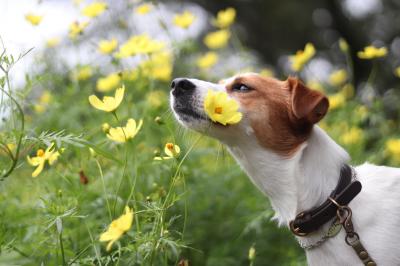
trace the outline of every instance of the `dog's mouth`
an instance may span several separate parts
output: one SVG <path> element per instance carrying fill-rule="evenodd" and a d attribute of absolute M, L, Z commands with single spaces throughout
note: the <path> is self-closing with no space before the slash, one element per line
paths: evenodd
<path fill-rule="evenodd" d="M 173 105 L 173 109 L 176 115 L 184 121 L 186 122 L 199 121 L 209 121 L 209 118 L 204 114 L 195 109 L 188 103 L 182 104 L 177 101 L 176 102 L 176 98 L 175 101 Z"/>
<path fill-rule="evenodd" d="M 208 120 L 208 118 L 196 111 L 190 108 L 184 107 L 178 107 L 174 108 L 175 111 L 178 115 L 193 118 L 191 119 L 202 120 Z"/>

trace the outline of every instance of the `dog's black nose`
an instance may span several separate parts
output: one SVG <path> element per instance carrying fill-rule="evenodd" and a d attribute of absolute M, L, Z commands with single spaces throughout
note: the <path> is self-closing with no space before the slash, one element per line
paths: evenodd
<path fill-rule="evenodd" d="M 173 80 L 171 84 L 172 92 L 173 95 L 176 96 L 193 92 L 196 86 L 192 82 L 185 78 L 177 78 Z"/>

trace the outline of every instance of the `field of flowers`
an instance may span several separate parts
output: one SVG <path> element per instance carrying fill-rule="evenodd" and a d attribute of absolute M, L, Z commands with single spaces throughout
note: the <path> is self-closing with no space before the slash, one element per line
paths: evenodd
<path fill-rule="evenodd" d="M 29 50 L 22 54 L 9 54 L 5 40 L 0 48 L 0 186 L 0 265 L 300 265 L 306 265 L 303 252 L 286 229 L 278 229 L 271 219 L 273 213 L 266 198 L 254 187 L 221 145 L 213 140 L 185 130 L 176 123 L 169 108 L 169 85 L 172 77 L 187 76 L 215 81 L 239 72 L 258 72 L 262 75 L 285 79 L 289 74 L 301 77 L 308 86 L 329 95 L 331 110 L 320 126 L 349 151 L 355 164 L 366 160 L 379 164 L 400 165 L 400 131 L 398 102 L 391 105 L 373 89 L 376 78 L 375 69 L 383 66 L 381 59 L 391 52 L 385 47 L 368 46 L 358 54 L 359 58 L 372 61 L 373 67 L 369 78 L 361 88 L 354 88 L 353 67 L 347 42 L 342 38 L 330 49 L 341 56 L 336 68 L 325 81 L 304 74 L 308 64 L 320 52 L 310 43 L 287 58 L 287 71 L 249 60 L 247 51 L 235 31 L 235 19 L 239 11 L 229 7 L 209 16 L 208 28 L 199 41 L 185 34 L 198 18 L 188 9 L 173 6 L 174 16 L 166 18 L 160 14 L 157 22 L 166 35 L 173 28 L 186 38 L 161 40 L 145 32 L 132 32 L 127 23 L 132 16 L 141 19 L 166 7 L 160 3 L 123 2 L 127 17 L 116 16 L 114 9 L 105 2 L 90 2 L 75 0 L 71 2 L 81 15 L 71 22 L 65 36 L 43 40 L 47 47 L 37 58 L 22 87 L 13 87 L 12 77 L 13 67 L 32 55 Z M 88 45 L 93 54 L 92 63 L 70 65 L 59 61 L 58 54 L 66 52 L 77 55 L 83 45 Z M 38 28 L 47 16 L 34 11 L 20 16 L 32 27 Z M 247 63 L 238 69 L 224 65 L 224 56 L 235 53 Z M 107 17 L 118 34 L 102 31 L 101 18 Z M 400 78 L 400 67 L 389 70 Z"/>

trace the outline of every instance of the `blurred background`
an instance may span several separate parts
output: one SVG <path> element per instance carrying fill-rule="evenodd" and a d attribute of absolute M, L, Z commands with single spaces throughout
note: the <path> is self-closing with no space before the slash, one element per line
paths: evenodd
<path fill-rule="evenodd" d="M 0 62 L 3 70 L 0 75 L 1 98 L 0 115 L 0 172 L 3 176 L 0 182 L 0 265 L 292 265 L 306 265 L 303 252 L 287 229 L 277 227 L 267 199 L 251 183 L 221 145 L 211 139 L 184 130 L 176 124 L 169 110 L 168 97 L 170 80 L 174 77 L 187 76 L 216 82 L 237 73 L 254 72 L 284 80 L 289 76 L 297 76 L 311 88 L 322 91 L 329 97 L 331 106 L 329 114 L 319 125 L 350 152 L 354 165 L 365 161 L 396 166 L 400 165 L 400 0 L 346 0 L 274 1 L 270 0 L 164 1 L 116 0 L 112 1 L 68 0 L 0 0 Z M 109 253 L 98 240 L 109 224 L 121 215 L 126 204 L 135 209 L 135 224 Z M 113 96 L 115 88 L 126 86 L 124 99 L 115 116 L 95 109 L 87 102 L 90 94 Z M 33 167 L 26 157 L 40 156 L 39 150 L 48 148 L 52 143 L 61 154 L 54 166 L 48 163 L 38 177 L 32 177 Z M 138 134 L 122 144 L 106 137 L 112 127 L 124 126 L 129 118 L 145 121 Z M 171 160 L 155 162 L 154 157 L 163 155 L 165 143 L 180 145 L 182 153 Z"/>

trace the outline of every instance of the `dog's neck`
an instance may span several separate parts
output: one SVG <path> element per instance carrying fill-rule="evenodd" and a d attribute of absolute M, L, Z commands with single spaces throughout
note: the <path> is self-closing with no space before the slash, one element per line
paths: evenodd
<path fill-rule="evenodd" d="M 235 158 L 248 174 L 255 185 L 269 197 L 272 205 L 276 213 L 275 218 L 282 224 L 286 224 L 295 217 L 296 213 L 311 208 L 320 204 L 327 198 L 338 182 L 341 166 L 349 161 L 349 156 L 346 151 L 337 144 L 321 129 L 315 125 L 310 136 L 305 144 L 290 158 L 284 158 L 260 146 L 258 142 L 252 138 L 247 137 L 246 141 L 241 143 L 227 143 L 228 148 Z"/>

